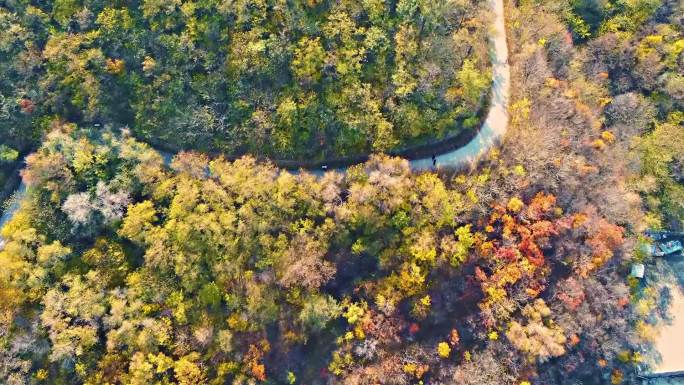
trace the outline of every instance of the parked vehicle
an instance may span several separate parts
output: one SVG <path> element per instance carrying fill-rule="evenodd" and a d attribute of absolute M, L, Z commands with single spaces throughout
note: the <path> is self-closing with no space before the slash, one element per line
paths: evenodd
<path fill-rule="evenodd" d="M 652 256 L 663 256 L 673 254 L 682 251 L 684 248 L 680 240 L 673 240 L 665 242 L 657 242 L 647 246 L 646 251 Z"/>

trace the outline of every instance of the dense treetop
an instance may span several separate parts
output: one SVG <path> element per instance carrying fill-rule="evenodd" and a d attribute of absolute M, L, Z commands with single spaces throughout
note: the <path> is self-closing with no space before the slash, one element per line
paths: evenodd
<path fill-rule="evenodd" d="M 426 379 L 452 381 L 463 375 L 471 360 L 478 362 L 482 344 L 517 352 L 518 365 L 529 366 L 566 354 L 589 354 L 576 348 L 582 335 L 585 344 L 605 344 L 608 336 L 595 333 L 602 318 L 635 320 L 618 300 L 628 300 L 628 288 L 606 269 L 622 251 L 624 229 L 606 221 L 593 209 L 565 214 L 554 196 L 543 192 L 482 206 L 490 174 L 451 179 L 430 173 L 412 175 L 405 160 L 377 157 L 342 174 L 332 172 L 319 179 L 306 173 L 294 175 L 244 157 L 232 163 L 194 153 L 178 153 L 168 169 L 155 151 L 131 138 L 106 132 L 94 136 L 69 125 L 56 128 L 38 152 L 30 156 L 23 177 L 31 190 L 21 209 L 2 231 L 8 242 L 0 255 L 3 330 L 22 337 L 30 346 L 46 346 L 28 355 L 19 339 L 8 340 L 3 372 L 18 379 L 23 375 L 52 383 L 123 384 L 193 384 L 265 381 L 273 383 L 335 381 L 353 384 L 394 378 L 399 384 Z M 637 342 L 620 340 L 615 349 L 632 350 Z M 603 283 L 596 279 L 599 272 L 610 281 Z M 584 318 L 581 325 L 575 318 L 578 311 Z M 617 353 L 605 346 L 608 357 Z M 512 180 L 525 180 L 520 172 Z"/>
<path fill-rule="evenodd" d="M 74 123 L 113 123 L 129 125 L 137 136 L 173 148 L 192 148 L 233 154 L 248 152 L 285 158 L 305 158 L 365 153 L 392 148 L 476 126 L 489 84 L 486 36 L 488 19 L 485 1 L 442 0 L 248 1 L 158 1 L 113 2 L 92 0 L 60 0 L 49 2 L 8 1 L 0 9 L 0 134 L 11 145 L 20 145 L 46 131 L 46 117 L 58 116 Z"/>

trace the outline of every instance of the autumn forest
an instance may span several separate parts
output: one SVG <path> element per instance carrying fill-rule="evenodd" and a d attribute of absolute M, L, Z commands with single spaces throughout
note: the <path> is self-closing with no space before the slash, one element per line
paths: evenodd
<path fill-rule="evenodd" d="M 0 253 L 0 385 L 255 385 L 259 384 L 320 385 L 515 385 L 636 384 L 656 366 L 661 325 L 671 322 L 672 291 L 684 285 L 684 271 L 676 272 L 667 258 L 654 255 L 655 233 L 684 233 L 684 5 L 675 0 L 0 0 Z M 412 149 L 428 155 L 417 160 Z M 335 158 L 335 167 L 319 167 Z"/>

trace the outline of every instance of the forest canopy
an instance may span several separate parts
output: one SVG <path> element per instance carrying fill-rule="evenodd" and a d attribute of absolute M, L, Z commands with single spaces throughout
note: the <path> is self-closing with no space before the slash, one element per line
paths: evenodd
<path fill-rule="evenodd" d="M 0 9 L 0 136 L 6 145 L 23 148 L 49 130 L 46 123 L 56 116 L 77 124 L 126 124 L 139 137 L 170 149 L 195 149 L 233 154 L 251 153 L 285 159 L 304 159 L 362 154 L 398 148 L 476 127 L 490 82 L 487 42 L 488 9 L 483 1 L 442 0 L 356 1 L 220 1 L 216 0 L 115 2 L 92 0 L 60 0 L 49 2 L 8 1 Z"/>
<path fill-rule="evenodd" d="M 2 330 L 12 336 L 2 357 L 4 374 L 19 379 L 22 375 L 56 384 L 180 384 L 337 381 L 350 384 L 392 378 L 398 383 L 456 380 L 473 364 L 481 365 L 491 351 L 478 352 L 485 343 L 497 350 L 507 346 L 517 352 L 518 365 L 533 367 L 560 355 L 590 354 L 582 346 L 604 345 L 596 359 L 636 348 L 636 341 L 619 339 L 608 348 L 608 335 L 596 332 L 621 319 L 634 319 L 621 301 L 628 299 L 629 288 L 607 269 L 623 254 L 624 229 L 606 221 L 595 209 L 564 213 L 553 195 L 541 191 L 484 206 L 478 199 L 488 187 L 488 174 L 450 179 L 431 173 L 413 174 L 406 160 L 378 156 L 341 174 L 332 171 L 319 179 L 307 173 L 291 174 L 248 157 L 231 162 L 195 153 L 178 153 L 167 167 L 159 154 L 129 136 L 106 132 L 94 135 L 69 124 L 54 129 L 40 150 L 28 158 L 23 177 L 30 191 L 21 208 L 1 231 L 7 242 L 1 253 Z M 613 325 L 612 338 L 623 326 Z M 575 322 L 578 311 L 585 325 Z"/>

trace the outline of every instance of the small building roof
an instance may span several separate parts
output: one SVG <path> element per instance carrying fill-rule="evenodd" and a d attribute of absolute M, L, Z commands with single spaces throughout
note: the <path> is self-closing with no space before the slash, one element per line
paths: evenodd
<path fill-rule="evenodd" d="M 643 278 L 644 276 L 645 270 L 645 266 L 640 263 L 636 263 L 632 265 L 630 274 L 632 277 L 639 278 Z"/>

